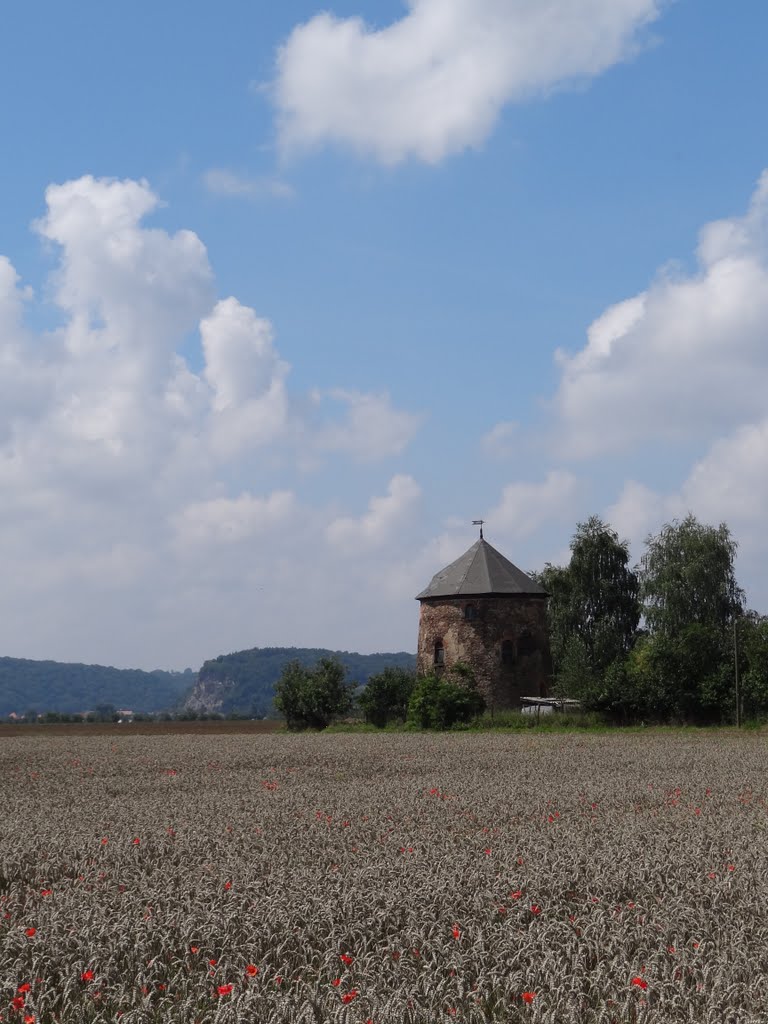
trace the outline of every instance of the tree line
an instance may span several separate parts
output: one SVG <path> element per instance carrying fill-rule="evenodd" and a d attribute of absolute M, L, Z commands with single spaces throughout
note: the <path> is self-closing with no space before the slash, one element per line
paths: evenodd
<path fill-rule="evenodd" d="M 567 566 L 548 565 L 535 577 L 550 593 L 548 609 L 553 668 L 553 684 L 556 694 L 580 699 L 584 707 L 623 721 L 676 721 L 698 723 L 725 723 L 768 714 L 768 618 L 746 608 L 744 593 L 736 580 L 734 564 L 737 546 L 727 525 L 709 526 L 689 515 L 648 537 L 640 563 L 631 568 L 628 543 L 596 515 L 578 525 L 570 545 L 571 559 Z"/>

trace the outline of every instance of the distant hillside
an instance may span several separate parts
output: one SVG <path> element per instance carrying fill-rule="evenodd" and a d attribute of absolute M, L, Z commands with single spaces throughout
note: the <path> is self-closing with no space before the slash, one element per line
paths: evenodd
<path fill-rule="evenodd" d="M 245 713 L 255 717 L 263 717 L 271 713 L 275 685 L 287 663 L 294 660 L 303 665 L 312 666 L 322 657 L 338 656 L 347 669 L 349 679 L 362 684 L 389 665 L 410 669 L 415 667 L 415 655 L 404 652 L 363 655 L 356 653 L 304 648 L 255 648 L 217 657 L 204 663 L 198 675 L 198 681 L 184 703 L 186 709 L 200 712 Z"/>
<path fill-rule="evenodd" d="M 0 657 L 0 718 L 12 713 L 23 714 L 28 711 L 72 713 L 95 709 L 97 705 L 110 705 L 142 712 L 159 711 L 174 707 L 196 679 L 194 672 L 145 671 L 90 665 Z"/>

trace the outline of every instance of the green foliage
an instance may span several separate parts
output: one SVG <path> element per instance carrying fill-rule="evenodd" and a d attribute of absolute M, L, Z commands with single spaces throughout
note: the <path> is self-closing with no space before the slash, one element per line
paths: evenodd
<path fill-rule="evenodd" d="M 358 703 L 365 716 L 367 722 L 382 728 L 391 720 L 405 721 L 408 711 L 408 705 L 416 683 L 415 671 L 398 667 L 388 666 L 381 672 L 371 676 L 365 688 L 358 699 Z"/>
<path fill-rule="evenodd" d="M 702 524 L 690 513 L 682 522 L 677 521 L 664 525 L 658 535 L 647 537 L 647 553 L 643 560 L 641 576 L 641 595 L 644 602 L 645 618 L 650 632 L 676 636 L 692 624 L 723 628 L 742 612 L 744 596 L 735 579 L 734 563 L 737 547 L 726 524 L 722 523 L 717 527 Z"/>
<path fill-rule="evenodd" d="M 289 729 L 294 730 L 326 728 L 334 718 L 341 717 L 351 709 L 354 684 L 346 683 L 346 670 L 339 659 L 323 657 L 313 669 L 303 666 L 296 660 L 288 663 L 284 668 L 276 687 L 274 702 L 276 707 L 285 718 Z"/>
<path fill-rule="evenodd" d="M 425 675 L 417 679 L 408 706 L 408 723 L 418 728 L 445 730 L 461 723 L 468 723 L 485 709 L 485 701 L 477 689 L 472 674 L 465 666 L 456 665 L 445 673 Z"/>
<path fill-rule="evenodd" d="M 566 568 L 548 564 L 537 579 L 549 591 L 548 618 L 557 693 L 586 701 L 588 706 L 598 706 L 592 702 L 601 689 L 603 676 L 610 666 L 627 655 L 635 641 L 640 614 L 638 577 L 629 567 L 628 543 L 619 540 L 617 533 L 595 515 L 585 522 L 579 523 L 571 542 L 571 560 Z"/>
<path fill-rule="evenodd" d="M 220 656 L 204 663 L 200 670 L 199 677 L 201 682 L 217 682 L 223 685 L 221 711 L 227 715 L 233 712 L 244 713 L 255 719 L 271 715 L 276 685 L 285 667 L 291 662 L 297 662 L 301 667 L 311 668 L 322 658 L 336 658 L 344 665 L 350 677 L 363 684 L 371 677 L 389 667 L 411 670 L 415 667 L 415 656 L 405 652 L 363 655 L 352 652 L 336 652 L 326 649 L 286 648 L 254 648 Z"/>
<path fill-rule="evenodd" d="M 764 715 L 768 710 L 768 617 L 760 616 L 753 612 L 749 612 L 736 622 L 736 638 L 741 676 L 741 685 L 742 705 L 746 716 Z"/>

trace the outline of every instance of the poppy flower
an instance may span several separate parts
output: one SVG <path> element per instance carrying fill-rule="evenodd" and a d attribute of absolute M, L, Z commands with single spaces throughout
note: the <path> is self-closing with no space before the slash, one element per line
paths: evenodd
<path fill-rule="evenodd" d="M 47 897 L 51 895 L 52 893 L 52 889 L 48 888 L 46 889 L 42 889 L 40 893 L 41 897 Z"/>
<path fill-rule="evenodd" d="M 24 1024 L 35 1024 L 35 1019 L 34 1015 L 30 1014 L 25 1014 L 24 1018 Z"/>
<path fill-rule="evenodd" d="M 227 881 L 224 885 L 224 890 L 227 891 L 231 890 L 232 886 L 232 882 L 231 881 Z"/>
<path fill-rule="evenodd" d="M 630 984 L 634 986 L 638 987 L 644 991 L 648 989 L 648 983 L 641 977 L 637 976 L 632 978 Z"/>
<path fill-rule="evenodd" d="M 11 1002 L 13 1009 L 20 1010 L 24 1008 L 25 1002 L 25 998 L 23 995 L 14 997 Z"/>
<path fill-rule="evenodd" d="M 509 896 L 513 899 L 517 899 L 521 898 L 523 894 L 521 890 L 517 890 L 509 893 Z"/>
<path fill-rule="evenodd" d="M 353 989 L 348 992 L 342 995 L 341 999 L 343 1004 L 348 1004 L 352 1002 L 358 994 L 358 990 Z"/>
<path fill-rule="evenodd" d="M 92 981 L 94 977 L 94 972 L 89 969 L 81 973 L 80 980 L 86 983 Z"/>
<path fill-rule="evenodd" d="M 340 959 L 346 966 L 351 966 L 354 961 L 354 958 L 346 954 L 341 954 Z"/>
<path fill-rule="evenodd" d="M 225 996 L 231 994 L 233 988 L 233 984 L 224 984 L 217 987 L 217 993 L 219 997 Z"/>
<path fill-rule="evenodd" d="M 197 946 L 191 946 L 190 949 L 191 953 L 195 954 L 199 952 L 199 947 Z"/>
<path fill-rule="evenodd" d="M 103 837 L 101 840 L 101 844 L 102 846 L 107 845 L 109 841 L 107 837 Z"/>
<path fill-rule="evenodd" d="M 541 912 L 541 907 L 535 903 L 531 905 L 530 909 L 531 913 L 535 915 L 539 915 Z"/>
<path fill-rule="evenodd" d="M 218 963 L 217 959 L 213 958 L 208 960 L 208 962 L 210 966 L 214 966 Z"/>
<path fill-rule="evenodd" d="M 452 929 L 452 935 L 455 940 L 459 940 L 460 936 L 461 936 L 461 932 L 457 924 L 455 924 Z"/>
<path fill-rule="evenodd" d="M 17 988 L 17 993 L 21 994 L 26 993 L 30 991 L 32 987 L 30 983 L 23 983 Z"/>
<path fill-rule="evenodd" d="M 333 978 L 331 982 L 332 986 L 337 987 L 339 987 L 341 983 L 341 979 L 339 978 Z"/>
<path fill-rule="evenodd" d="M 530 1005 L 534 1000 L 536 996 L 536 993 L 530 991 L 526 991 L 521 994 L 521 999 L 526 1003 Z"/>
<path fill-rule="evenodd" d="M 248 964 L 245 968 L 245 973 L 251 977 L 255 977 L 259 973 L 259 969 L 256 965 Z"/>
<path fill-rule="evenodd" d="M 140 845 L 141 841 L 139 837 L 134 837 L 132 841 L 132 845 L 136 846 Z"/>

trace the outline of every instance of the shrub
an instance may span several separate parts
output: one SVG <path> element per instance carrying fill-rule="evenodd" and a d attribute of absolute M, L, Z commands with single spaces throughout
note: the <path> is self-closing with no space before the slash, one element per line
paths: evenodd
<path fill-rule="evenodd" d="M 485 709 L 485 701 L 477 689 L 471 671 L 463 666 L 455 666 L 452 670 L 442 675 L 430 674 L 418 678 L 408 705 L 408 722 L 418 728 L 445 730 L 457 724 L 470 722 Z"/>

